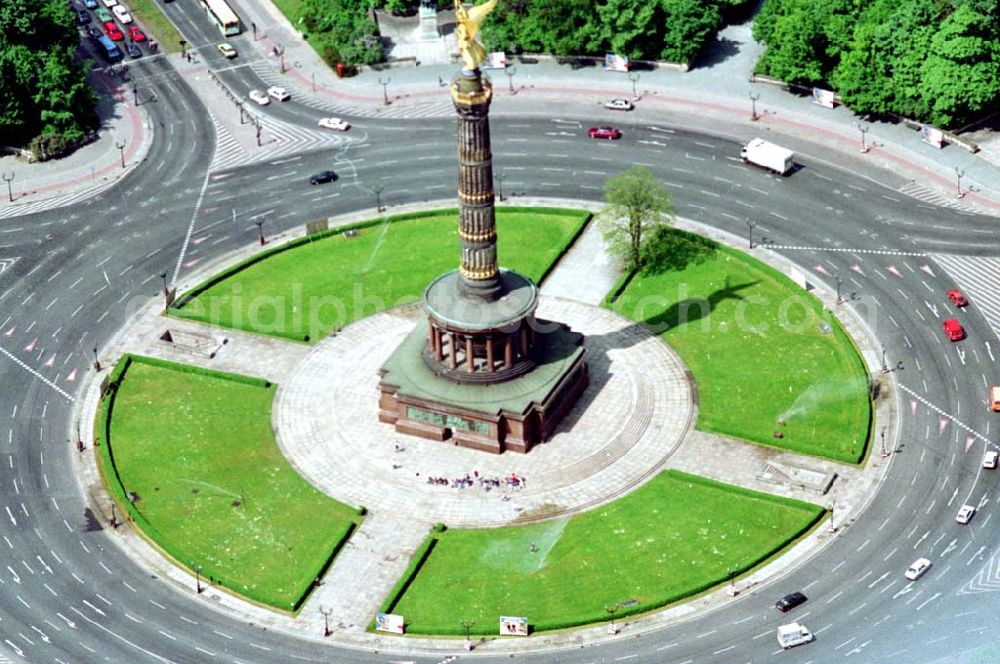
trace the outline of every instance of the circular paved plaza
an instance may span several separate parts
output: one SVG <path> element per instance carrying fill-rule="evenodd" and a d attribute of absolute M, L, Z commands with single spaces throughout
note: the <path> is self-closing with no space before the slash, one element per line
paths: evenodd
<path fill-rule="evenodd" d="M 450 526 L 495 526 L 545 518 L 585 509 L 620 496 L 654 474 L 682 439 L 694 420 L 692 390 L 681 361 L 664 343 L 641 327 L 603 308 L 543 296 L 537 313 L 541 318 L 563 322 L 584 335 L 591 383 L 552 438 L 526 455 L 511 453 L 496 455 L 396 433 L 392 425 L 378 422 L 378 369 L 416 324 L 425 324 L 423 311 L 413 306 L 373 315 L 346 328 L 317 345 L 279 389 L 272 418 L 278 441 L 288 459 L 311 483 L 335 499 L 380 513 L 427 523 L 441 521 Z M 451 481 L 469 476 L 472 486 L 458 487 Z M 429 483 L 428 478 L 447 478 L 447 485 Z M 501 479 L 499 488 L 478 479 Z M 505 481 L 516 475 L 519 487 Z"/>

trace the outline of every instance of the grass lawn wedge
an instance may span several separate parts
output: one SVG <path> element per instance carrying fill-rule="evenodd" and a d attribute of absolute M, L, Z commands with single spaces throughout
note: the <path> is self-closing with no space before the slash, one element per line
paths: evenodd
<path fill-rule="evenodd" d="M 871 416 L 866 369 L 850 339 L 821 303 L 778 272 L 745 254 L 698 238 L 690 260 L 677 261 L 652 274 L 635 274 L 610 308 L 648 326 L 677 351 L 694 376 L 699 395 L 698 429 L 843 462 L 856 463 L 863 458 L 869 435 Z M 683 231 L 672 231 L 681 245 L 690 245 Z"/>
<path fill-rule="evenodd" d="M 261 254 L 212 279 L 182 297 L 170 314 L 230 328 L 312 342 L 317 342 L 335 330 L 364 317 L 395 306 L 418 301 L 427 283 L 442 273 L 455 268 L 455 250 L 458 244 L 457 211 L 442 210 L 373 220 L 350 233 L 336 231 L 318 239 L 306 238 L 289 246 Z M 590 217 L 588 212 L 547 208 L 502 208 L 497 210 L 498 231 L 502 239 L 498 248 L 501 265 L 521 272 L 538 283 L 577 236 Z"/>
<path fill-rule="evenodd" d="M 302 479 L 281 454 L 270 428 L 270 414 L 275 387 L 262 380 L 224 374 L 145 358 L 126 356 L 117 368 L 101 414 L 101 466 L 108 487 L 142 532 L 178 563 L 200 573 L 203 582 L 217 585 L 261 603 L 288 611 L 296 610 L 360 520 L 356 509 L 330 499 Z"/>
<path fill-rule="evenodd" d="M 409 634 L 461 634 L 460 620 L 474 620 L 476 634 L 496 634 L 500 615 L 526 616 L 536 632 L 607 620 L 609 605 L 621 616 L 651 610 L 695 594 L 726 581 L 737 567 L 740 574 L 760 564 L 806 531 L 822 517 L 824 510 L 817 506 L 738 488 L 676 471 L 666 471 L 622 499 L 582 514 L 529 525 L 479 530 L 449 530 L 437 534 L 434 547 L 391 607 L 393 613 L 404 615 Z"/>

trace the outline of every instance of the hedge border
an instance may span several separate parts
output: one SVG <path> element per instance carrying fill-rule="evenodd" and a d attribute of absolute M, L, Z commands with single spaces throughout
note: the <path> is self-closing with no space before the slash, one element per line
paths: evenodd
<path fill-rule="evenodd" d="M 423 210 L 373 218 L 299 237 L 257 253 L 230 266 L 213 275 L 178 297 L 167 310 L 167 315 L 188 319 L 180 311 L 205 291 L 250 267 L 277 254 L 354 230 L 361 230 L 389 223 L 395 223 L 442 215 L 459 214 L 459 208 L 442 208 L 431 210 Z M 589 211 L 570 208 L 513 206 L 498 208 L 505 213 L 526 213 L 547 214 L 581 218 L 580 226 L 566 242 L 542 274 L 539 283 L 543 282 L 588 226 L 594 215 Z M 279 332 L 268 332 L 265 336 L 283 338 L 306 343 L 310 341 L 309 335 Z M 226 328 L 252 333 L 262 334 L 254 330 L 242 327 Z M 190 320 L 201 320 L 193 316 Z"/>
<path fill-rule="evenodd" d="M 800 528 L 788 534 L 783 541 L 762 552 L 742 568 L 741 576 L 756 570 L 813 530 L 828 512 L 826 508 L 802 501 L 724 483 L 705 477 L 671 469 L 663 472 L 676 479 L 722 490 L 735 495 L 751 496 L 774 504 L 787 506 L 807 512 L 813 512 L 812 517 Z M 694 597 L 728 582 L 730 577 L 723 575 L 677 592 L 650 601 L 619 609 L 615 614 L 615 620 L 655 610 L 682 600 Z M 531 632 L 547 632 L 609 621 L 604 611 L 588 615 L 561 619 L 554 619 L 530 624 Z M 417 565 L 415 557 L 406 575 L 398 582 L 391 595 L 383 605 L 385 611 L 395 607 L 411 584 L 431 553 L 429 549 L 423 552 Z M 418 624 L 408 626 L 408 631 L 415 634 L 429 635 L 462 636 L 466 632 L 460 627 L 426 628 Z M 498 630 L 488 625 L 472 626 L 469 633 L 478 636 L 498 636 Z M 437 537 L 433 535 L 428 538 L 437 541 Z"/>
<path fill-rule="evenodd" d="M 378 613 L 390 613 L 411 585 L 438 542 L 438 535 L 440 531 L 432 530 L 415 552 L 404 574 L 400 576 L 390 592 L 383 601 L 379 609 Z M 375 621 L 373 620 L 370 626 L 371 631 L 375 629 Z"/>
<path fill-rule="evenodd" d="M 194 569 L 173 545 L 168 544 L 161 533 L 128 498 L 115 463 L 110 431 L 117 391 L 133 363 L 142 364 L 230 381 L 270 390 L 276 389 L 273 383 L 259 378 L 177 363 L 150 357 L 124 354 L 109 376 L 108 388 L 102 399 L 96 431 L 103 437 L 103 444 L 95 437 L 98 466 L 106 489 L 122 512 L 136 524 L 138 532 L 155 548 L 177 565 L 194 574 Z M 321 578 L 358 526 L 357 521 L 350 521 L 348 526 L 328 541 L 330 553 L 309 580 L 305 582 L 296 600 L 290 603 L 270 597 L 267 593 L 249 589 L 223 575 L 199 570 L 208 583 L 256 603 L 293 614 L 299 610 L 315 586 L 315 580 Z"/>
<path fill-rule="evenodd" d="M 676 232 L 709 240 L 713 242 L 717 251 L 723 252 L 736 259 L 747 263 L 776 279 L 780 283 L 805 296 L 814 311 L 821 320 L 830 324 L 833 332 L 841 341 L 846 341 L 854 358 L 859 364 L 866 382 L 871 372 L 852 337 L 845 330 L 838 319 L 823 304 L 815 295 L 802 288 L 787 276 L 775 268 L 746 253 L 692 232 L 674 228 Z M 793 448 L 775 445 L 770 439 L 757 440 L 744 436 L 742 432 L 726 431 L 714 429 L 710 431 L 774 449 L 802 454 L 808 456 L 856 465 L 862 464 L 870 452 L 875 426 L 873 412 L 873 402 L 870 396 L 866 399 L 867 421 L 862 446 L 855 459 L 845 455 L 825 455 Z M 623 274 L 604 298 L 603 306 L 615 312 L 614 305 L 639 273 L 638 270 L 631 270 Z"/>

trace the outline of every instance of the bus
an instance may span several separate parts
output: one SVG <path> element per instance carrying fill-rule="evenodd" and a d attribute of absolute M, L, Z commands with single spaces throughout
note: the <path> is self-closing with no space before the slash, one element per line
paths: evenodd
<path fill-rule="evenodd" d="M 240 34 L 241 30 L 240 22 L 238 17 L 226 0 L 199 0 L 202 6 L 212 21 L 221 32 L 226 37 Z"/>
<path fill-rule="evenodd" d="M 95 40 L 100 47 L 101 52 L 109 62 L 116 62 L 123 59 L 123 53 L 114 42 L 105 35 L 100 35 Z"/>

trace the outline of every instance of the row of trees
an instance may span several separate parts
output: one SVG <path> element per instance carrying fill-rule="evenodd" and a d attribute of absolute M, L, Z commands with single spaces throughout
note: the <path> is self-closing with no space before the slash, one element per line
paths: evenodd
<path fill-rule="evenodd" d="M 59 155 L 69 146 L 79 141 L 97 126 L 95 107 L 96 95 L 88 85 L 87 74 L 89 62 L 74 58 L 80 42 L 73 16 L 65 0 L 1 0 L 0 5 L 0 143 L 21 147 L 29 146 L 38 157 L 45 158 Z"/>
<path fill-rule="evenodd" d="M 538 0 L 508 0 L 500 3 L 483 28 L 483 40 L 488 50 L 505 50 L 509 52 L 549 53 L 556 55 L 602 55 L 610 52 L 636 59 L 661 60 L 682 63 L 690 62 L 705 47 L 724 18 L 747 5 L 747 0 Z"/>
<path fill-rule="evenodd" d="M 754 23 L 754 37 L 767 47 L 758 65 L 758 72 L 790 82 L 830 87 L 839 93 L 843 102 L 857 112 L 876 114 L 894 113 L 954 129 L 977 119 L 1000 107 L 1000 4 L 995 0 L 876 0 L 860 3 L 853 0 L 767 0 Z"/>
<path fill-rule="evenodd" d="M 482 38 L 488 51 L 503 50 L 509 53 L 547 53 L 559 56 L 600 56 L 609 52 L 633 58 L 687 63 L 700 53 L 725 18 L 745 9 L 755 0 L 506 0 L 499 4 L 483 27 Z M 299 14 L 310 38 L 328 63 L 371 64 L 383 60 L 382 44 L 376 43 L 377 28 L 368 11 L 373 6 L 395 13 L 409 14 L 415 12 L 419 4 L 417 0 L 303 0 Z M 433 0 L 442 9 L 453 9 L 454 3 L 446 0 Z"/>

